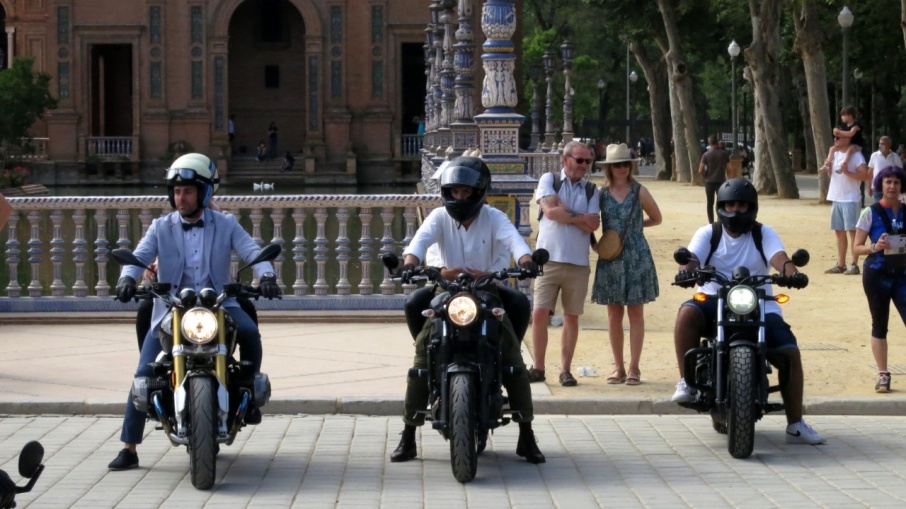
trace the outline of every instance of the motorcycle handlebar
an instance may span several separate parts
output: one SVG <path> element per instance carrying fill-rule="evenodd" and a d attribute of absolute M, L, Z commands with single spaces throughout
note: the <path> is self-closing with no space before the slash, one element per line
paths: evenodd
<path fill-rule="evenodd" d="M 408 283 L 426 280 L 438 284 L 443 290 L 447 291 L 453 285 L 471 282 L 470 287 L 476 289 L 481 289 L 487 286 L 491 282 L 497 280 L 503 280 L 511 278 L 517 278 L 521 279 L 532 278 L 543 275 L 543 270 L 539 270 L 535 273 L 519 267 L 504 269 L 479 276 L 478 279 L 464 273 L 459 276 L 456 280 L 450 281 L 444 278 L 441 274 L 441 268 L 421 266 L 415 268 L 408 280 L 404 281 L 402 275 L 392 275 L 388 278 L 392 281 L 401 281 L 404 283 Z"/>
<path fill-rule="evenodd" d="M 705 267 L 690 271 L 691 277 L 681 280 L 674 281 L 671 285 L 676 286 L 682 286 L 686 284 L 698 284 L 702 285 L 715 280 L 719 285 L 742 284 L 756 287 L 771 283 L 784 287 L 793 288 L 792 278 L 780 274 L 764 275 L 751 275 L 739 281 L 735 281 L 725 276 L 712 267 Z"/>

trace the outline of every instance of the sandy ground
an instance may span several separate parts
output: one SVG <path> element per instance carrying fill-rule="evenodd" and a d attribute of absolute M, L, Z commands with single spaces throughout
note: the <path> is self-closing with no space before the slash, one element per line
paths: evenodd
<path fill-rule="evenodd" d="M 810 277 L 810 285 L 804 290 L 782 290 L 792 297 L 783 307 L 784 317 L 792 325 L 802 351 L 806 397 L 831 396 L 875 395 L 876 369 L 870 346 L 870 316 L 860 276 L 828 275 L 823 271 L 834 265 L 836 258 L 834 233 L 829 229 L 830 206 L 818 204 L 816 199 L 784 200 L 772 197 L 761 197 L 758 219 L 778 231 L 789 254 L 802 247 L 811 253 L 811 263 L 801 270 Z M 551 327 L 546 363 L 547 383 L 555 394 L 572 391 L 576 396 L 610 394 L 615 396 L 672 394 L 678 375 L 673 343 L 673 325 L 678 306 L 692 295 L 692 290 L 671 286 L 677 267 L 671 256 L 676 247 L 687 245 L 694 231 L 707 222 L 704 189 L 685 184 L 645 180 L 643 184 L 649 189 L 665 217 L 662 225 L 644 230 L 657 266 L 660 296 L 656 301 L 645 306 L 646 336 L 641 361 L 642 384 L 637 386 L 608 385 L 604 379 L 615 369 L 609 341 L 606 307 L 586 301 L 585 313 L 580 319 L 580 333 L 572 371 L 579 381 L 579 387 L 567 388 L 559 386 L 557 379 L 560 368 L 560 327 Z M 906 387 L 906 379 L 896 376 L 906 372 L 906 349 L 898 347 L 905 331 L 894 310 L 891 317 L 889 367 L 893 375 L 893 393 L 900 387 Z M 628 319 L 624 317 L 625 359 L 629 366 Z M 578 371 L 582 365 L 598 370 L 596 376 L 580 377 Z M 526 343 L 531 350 L 530 331 L 526 336 Z M 596 257 L 592 262 L 592 277 L 594 272 Z"/>

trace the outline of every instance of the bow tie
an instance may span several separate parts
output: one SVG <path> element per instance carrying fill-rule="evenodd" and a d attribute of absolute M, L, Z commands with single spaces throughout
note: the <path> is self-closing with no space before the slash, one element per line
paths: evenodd
<path fill-rule="evenodd" d="M 203 228 L 204 224 L 203 220 L 199 219 L 199 220 L 193 223 L 184 223 L 186 222 L 181 223 L 184 231 L 188 231 L 192 228 Z"/>

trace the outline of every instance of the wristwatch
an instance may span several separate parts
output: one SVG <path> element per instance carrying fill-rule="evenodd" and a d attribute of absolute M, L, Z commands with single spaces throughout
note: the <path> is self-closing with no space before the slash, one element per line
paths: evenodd
<path fill-rule="evenodd" d="M 274 272 L 266 272 L 262 274 L 261 279 L 269 278 L 276 279 L 276 276 Z"/>

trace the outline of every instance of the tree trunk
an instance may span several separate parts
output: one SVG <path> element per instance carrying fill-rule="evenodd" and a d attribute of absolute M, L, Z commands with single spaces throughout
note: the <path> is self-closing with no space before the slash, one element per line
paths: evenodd
<path fill-rule="evenodd" d="M 802 57 L 809 98 L 809 116 L 812 132 L 813 147 L 817 167 L 823 165 L 830 147 L 833 143 L 832 128 L 832 120 L 828 118 L 829 102 L 827 91 L 826 61 L 822 46 L 825 39 L 825 34 L 820 22 L 814 0 L 802 0 L 800 15 L 794 17 L 796 36 L 794 50 Z M 829 176 L 823 172 L 819 172 L 819 203 L 825 203 L 829 184 Z M 902 1 L 906 7 L 906 0 Z"/>
<path fill-rule="evenodd" d="M 685 129 L 679 132 L 674 132 L 675 148 L 678 165 L 681 157 L 685 157 L 690 165 L 692 182 L 698 185 L 702 185 L 702 178 L 695 169 L 700 161 L 701 151 L 697 129 L 696 111 L 694 103 L 691 75 L 688 73 L 679 32 L 670 0 L 657 0 L 658 6 L 662 16 L 668 41 L 668 49 L 665 53 L 665 59 L 673 74 L 669 74 L 673 86 Z"/>
<path fill-rule="evenodd" d="M 780 49 L 781 43 L 779 27 L 785 0 L 764 0 L 759 3 L 755 0 L 749 1 L 753 32 L 753 43 L 743 52 L 752 74 L 757 105 L 760 111 L 761 124 L 767 148 L 768 160 L 762 159 L 761 165 L 763 171 L 770 167 L 773 172 L 779 197 L 784 198 L 799 198 L 798 187 L 788 159 L 785 133 L 779 100 Z M 759 192 L 767 192 L 764 188 Z"/>
<path fill-rule="evenodd" d="M 760 193 L 771 195 L 776 194 L 777 190 L 776 184 L 772 167 L 769 161 L 770 157 L 764 128 L 763 111 L 759 103 L 760 99 L 757 95 L 753 94 L 753 104 L 755 140 L 754 141 L 755 165 L 752 175 L 752 183 Z M 751 72 L 750 68 L 746 68 L 745 72 L 747 77 L 751 77 Z"/>
<path fill-rule="evenodd" d="M 649 87 L 650 108 L 657 172 L 656 170 L 657 180 L 670 180 L 672 173 L 670 162 L 670 157 L 673 152 L 670 141 L 671 135 L 669 89 L 666 64 L 663 58 L 655 59 L 648 58 L 647 51 L 644 45 L 632 42 L 629 47 L 644 74 Z"/>

